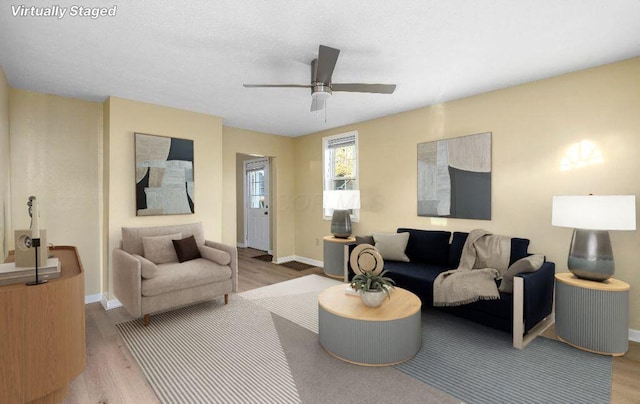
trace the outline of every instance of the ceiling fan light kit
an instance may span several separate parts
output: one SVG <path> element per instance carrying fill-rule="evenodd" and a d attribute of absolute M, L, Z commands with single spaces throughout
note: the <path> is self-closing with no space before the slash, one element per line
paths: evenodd
<path fill-rule="evenodd" d="M 310 88 L 312 97 L 311 112 L 315 112 L 323 110 L 326 106 L 326 102 L 331 96 L 334 91 L 391 94 L 395 91 L 396 85 L 392 84 L 343 83 L 332 83 L 331 79 L 340 51 L 320 44 L 317 58 L 311 61 L 311 81 L 309 85 L 291 84 L 243 84 L 244 87 L 249 88 L 263 87 L 268 88 Z"/>

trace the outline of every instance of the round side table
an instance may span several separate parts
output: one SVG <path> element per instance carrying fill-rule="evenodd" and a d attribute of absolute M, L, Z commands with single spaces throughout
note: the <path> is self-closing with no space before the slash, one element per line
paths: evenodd
<path fill-rule="evenodd" d="M 349 256 L 349 246 L 355 243 L 355 237 L 343 238 L 338 238 L 331 236 L 323 237 L 323 269 L 325 274 L 330 277 L 343 280 L 347 283 L 348 279 L 347 263 Z"/>
<path fill-rule="evenodd" d="M 617 356 L 621 356 L 628 350 L 629 284 L 613 278 L 600 282 L 581 279 L 570 273 L 559 273 L 555 275 L 556 281 L 556 298 L 555 327 L 556 333 L 560 340 L 577 348 L 600 354 Z"/>

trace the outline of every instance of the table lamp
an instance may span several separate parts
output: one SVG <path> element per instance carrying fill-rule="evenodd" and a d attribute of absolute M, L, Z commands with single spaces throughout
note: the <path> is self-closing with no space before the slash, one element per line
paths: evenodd
<path fill-rule="evenodd" d="M 326 209 L 333 209 L 333 213 L 331 225 L 331 231 L 335 238 L 347 238 L 351 235 L 352 231 L 350 214 L 349 209 L 360 209 L 360 190 L 329 190 L 323 192 L 323 207 Z"/>
<path fill-rule="evenodd" d="M 576 276 L 580 278 L 595 281 L 604 281 L 613 276 L 615 268 L 612 248 L 608 230 L 636 230 L 636 220 L 635 195 L 588 195 L 586 196 L 553 196 L 552 211 L 552 225 L 554 226 L 574 228 L 568 258 L 568 268 Z"/>

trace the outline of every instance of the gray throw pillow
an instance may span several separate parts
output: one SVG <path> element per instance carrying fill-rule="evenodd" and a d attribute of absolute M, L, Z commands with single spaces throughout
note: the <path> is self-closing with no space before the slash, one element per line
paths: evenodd
<path fill-rule="evenodd" d="M 178 262 L 178 258 L 173 244 L 173 240 L 182 240 L 182 233 L 176 233 L 167 235 L 151 237 L 142 237 L 142 240 L 144 252 L 144 257 L 155 264 L 160 264 Z"/>
<path fill-rule="evenodd" d="M 546 258 L 542 255 L 532 255 L 520 259 L 511 265 L 503 275 L 502 277 L 502 281 L 499 287 L 499 292 L 509 293 L 513 293 L 513 279 L 516 274 L 534 272 L 541 268 Z"/>
<path fill-rule="evenodd" d="M 410 234 L 407 231 L 402 233 L 374 233 L 373 237 L 375 241 L 375 246 L 378 250 L 383 258 L 383 259 L 388 260 L 408 262 L 410 261 L 408 257 L 405 253 L 406 248 Z"/>
<path fill-rule="evenodd" d="M 374 245 L 375 242 L 373 237 L 372 235 L 368 235 L 366 236 L 355 236 L 356 241 L 356 245 L 367 244 Z"/>

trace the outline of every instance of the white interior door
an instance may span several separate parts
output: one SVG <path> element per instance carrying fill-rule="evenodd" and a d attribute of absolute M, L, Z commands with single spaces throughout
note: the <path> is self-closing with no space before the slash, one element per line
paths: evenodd
<path fill-rule="evenodd" d="M 270 251 L 270 236 L 269 185 L 269 158 L 262 158 L 244 162 L 245 168 L 245 231 L 246 243 L 247 247 L 265 251 Z"/>

